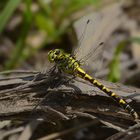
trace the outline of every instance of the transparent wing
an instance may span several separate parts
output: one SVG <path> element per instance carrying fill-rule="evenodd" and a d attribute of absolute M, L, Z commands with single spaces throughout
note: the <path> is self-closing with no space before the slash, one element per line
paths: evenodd
<path fill-rule="evenodd" d="M 85 16 L 76 22 L 74 25 L 76 32 L 76 33 L 78 37 L 78 42 L 79 42 L 74 51 L 75 52 L 73 52 L 77 59 L 80 59 L 87 54 L 88 54 L 91 48 L 91 38 L 93 37 L 96 30 L 97 24 L 100 20 L 100 16 L 95 16 L 98 14 L 91 14 L 87 16 Z M 88 23 L 87 25 L 87 21 L 89 21 Z"/>
<path fill-rule="evenodd" d="M 82 62 L 83 67 L 84 65 L 85 70 L 89 70 L 93 72 L 91 73 L 94 73 L 101 68 L 102 62 L 103 47 L 103 45 L 99 45 L 102 40 L 98 39 L 94 40 L 96 39 L 94 38 L 97 28 L 96 28 L 100 22 L 101 20 L 101 16 L 98 14 L 90 14 L 90 15 L 85 17 L 81 19 L 76 24 L 77 34 L 78 35 L 82 34 L 82 37 L 80 37 L 80 42 L 78 46 L 74 52 L 74 54 L 79 61 Z M 86 24 L 89 19 L 89 22 L 87 26 L 86 25 Z"/>
<path fill-rule="evenodd" d="M 88 20 L 90 21 L 86 30 L 83 38 L 81 44 L 80 42 L 80 46 L 76 46 L 78 47 L 74 50 L 75 53 L 74 54 L 78 60 L 81 60 L 85 61 L 86 65 L 85 67 L 87 70 L 89 69 L 94 72 L 100 69 L 101 67 L 102 62 L 103 58 L 103 51 L 105 50 L 104 45 L 98 45 L 102 42 L 106 42 L 108 38 L 114 30 L 118 24 L 119 23 L 115 20 L 118 19 L 117 15 L 118 17 L 120 14 L 119 9 L 118 11 L 118 6 L 114 5 L 116 6 L 110 7 L 107 9 L 105 9 L 99 13 L 94 13 L 84 17 L 76 22 L 74 27 L 75 27 L 77 34 L 77 36 L 80 36 L 84 30 L 86 23 Z"/>
<path fill-rule="evenodd" d="M 95 77 L 96 72 L 102 68 L 103 62 L 103 57 L 104 59 L 103 55 L 104 49 L 104 44 L 102 42 L 97 46 L 85 56 L 80 59 L 81 64 L 85 67 L 87 68 L 85 69 L 89 72 L 87 73 L 93 73 Z"/>

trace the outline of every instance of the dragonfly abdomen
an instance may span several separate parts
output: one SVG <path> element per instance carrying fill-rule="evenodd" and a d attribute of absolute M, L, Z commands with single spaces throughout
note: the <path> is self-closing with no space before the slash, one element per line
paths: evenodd
<path fill-rule="evenodd" d="M 132 117 L 136 119 L 138 118 L 138 115 L 134 110 L 125 100 L 120 97 L 115 93 L 110 90 L 102 84 L 95 79 L 93 78 L 89 75 L 83 70 L 79 67 L 77 69 L 77 75 L 83 79 L 90 82 L 92 84 L 99 88 L 101 90 L 116 101 L 120 106 L 122 106 L 125 110 L 127 112 L 130 114 L 131 114 Z"/>

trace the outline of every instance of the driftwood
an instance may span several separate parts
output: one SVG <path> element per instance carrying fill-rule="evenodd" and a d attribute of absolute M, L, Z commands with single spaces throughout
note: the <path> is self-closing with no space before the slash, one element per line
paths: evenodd
<path fill-rule="evenodd" d="M 70 120 L 77 117 L 82 117 L 87 118 L 93 120 L 93 125 L 95 124 L 98 126 L 99 123 L 101 123 L 107 127 L 111 128 L 121 133 L 115 137 L 123 137 L 127 129 L 138 122 L 134 121 L 129 114 L 127 114 L 124 110 L 119 107 L 117 103 L 113 101 L 110 97 L 106 96 L 103 92 L 83 80 L 77 78 L 73 79 L 64 75 L 60 75 L 56 72 L 49 73 L 47 74 L 43 74 L 39 72 L 35 72 L 31 74 L 31 72 L 26 72 L 23 74 L 19 73 L 10 77 L 0 79 L 0 121 L 8 120 L 17 121 L 22 121 L 29 122 L 34 120 L 33 124 L 37 127 L 41 122 L 36 121 L 39 119 L 44 120 L 48 122 L 56 122 L 62 120 Z M 126 99 L 135 110 L 139 113 L 140 111 L 139 105 L 140 101 L 140 89 L 132 87 L 128 87 L 120 84 L 115 84 L 104 81 L 98 80 L 114 91 L 119 95 Z M 71 130 L 64 132 L 64 136 L 69 132 L 83 128 L 87 126 L 91 126 L 92 122 L 87 124 L 84 124 Z M 22 131 L 24 128 L 19 128 L 21 129 L 16 131 Z M 34 123 L 38 123 L 35 125 Z"/>

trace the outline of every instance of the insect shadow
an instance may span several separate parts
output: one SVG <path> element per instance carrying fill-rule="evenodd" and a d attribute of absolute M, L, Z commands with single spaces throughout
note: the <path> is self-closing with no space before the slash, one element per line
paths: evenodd
<path fill-rule="evenodd" d="M 38 106 L 48 106 L 52 104 L 52 107 L 55 103 L 62 105 L 62 104 L 65 105 L 70 103 L 73 98 L 73 93 L 74 95 L 81 94 L 82 92 L 74 83 L 75 76 L 69 76 L 65 74 L 60 72 L 57 68 L 56 66 L 54 69 L 49 71 L 49 73 L 45 74 L 39 73 L 34 79 L 35 82 L 39 82 L 38 85 L 33 86 L 34 91 L 38 94 L 34 95 L 37 97 L 42 97 L 42 98 L 34 107 L 31 113 L 32 116 L 37 110 Z M 66 94 L 68 98 L 67 101 L 68 102 L 62 101 L 63 99 L 62 97 L 64 93 L 65 94 Z M 39 81 L 43 81 L 41 82 Z M 62 94 L 60 94 L 61 92 Z"/>

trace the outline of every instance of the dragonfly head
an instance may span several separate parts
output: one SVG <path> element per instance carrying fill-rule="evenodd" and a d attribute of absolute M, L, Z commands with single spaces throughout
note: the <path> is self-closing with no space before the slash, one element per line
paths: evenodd
<path fill-rule="evenodd" d="M 62 51 L 59 49 L 55 49 L 48 52 L 48 58 L 50 62 L 55 62 L 55 60 L 58 60 L 60 55 L 62 54 Z"/>

